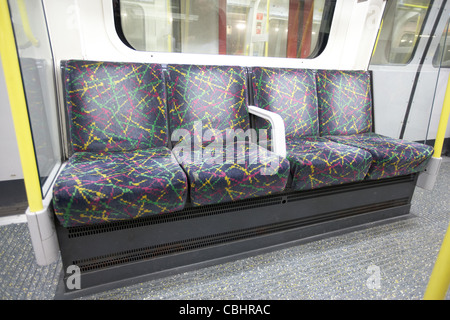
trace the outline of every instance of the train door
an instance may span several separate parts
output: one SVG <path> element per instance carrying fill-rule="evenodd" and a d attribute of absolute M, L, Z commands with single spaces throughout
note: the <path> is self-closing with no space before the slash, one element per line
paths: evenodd
<path fill-rule="evenodd" d="M 446 66 L 448 45 L 445 41 L 448 28 L 449 2 L 437 0 L 394 0 L 387 3 L 380 30 L 369 68 L 373 73 L 374 98 L 375 110 L 375 131 L 392 137 L 418 141 L 423 141 L 432 144 L 436 136 L 440 113 L 443 102 L 449 71 Z M 450 130 L 447 129 L 446 137 L 450 137 Z"/>

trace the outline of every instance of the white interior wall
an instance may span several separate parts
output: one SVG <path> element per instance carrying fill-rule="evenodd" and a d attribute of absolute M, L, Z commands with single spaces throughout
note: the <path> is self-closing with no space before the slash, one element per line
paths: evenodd
<path fill-rule="evenodd" d="M 153 62 L 158 63 L 220 64 L 221 65 L 262 65 L 267 66 L 336 69 L 367 69 L 371 53 L 377 34 L 385 2 L 381 0 L 353 1 L 345 0 L 338 0 L 327 46 L 323 53 L 315 59 L 293 59 L 191 54 L 148 52 L 139 52 L 126 47 L 117 36 L 114 26 L 112 0 L 60 0 L 56 1 L 44 0 L 53 48 L 56 60 L 74 59 L 78 58 L 96 60 Z"/>

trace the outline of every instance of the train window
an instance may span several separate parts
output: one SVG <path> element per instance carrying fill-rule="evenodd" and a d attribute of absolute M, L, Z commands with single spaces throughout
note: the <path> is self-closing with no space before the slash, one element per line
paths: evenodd
<path fill-rule="evenodd" d="M 374 51 L 371 64 L 408 64 L 413 57 L 419 39 L 422 35 L 423 26 L 431 6 L 431 0 L 394 0 L 387 3 L 379 36 Z"/>
<path fill-rule="evenodd" d="M 322 52 L 326 44 L 336 1 L 316 0 L 168 0 L 164 1 L 144 0 L 113 0 L 116 26 L 119 36 L 128 46 L 138 51 L 170 52 L 271 57 L 298 58 L 314 58 Z"/>
<path fill-rule="evenodd" d="M 121 15 L 122 23 L 123 33 L 127 35 L 126 41 L 128 41 L 127 45 L 130 45 L 138 50 L 145 50 L 145 35 L 146 37 L 145 28 L 145 22 L 143 18 L 144 14 L 144 11 L 142 7 L 138 5 L 130 3 L 128 3 L 123 6 Z"/>
<path fill-rule="evenodd" d="M 450 66 L 450 41 L 449 37 L 450 33 L 450 25 L 449 27 L 450 19 L 447 23 L 440 40 L 439 44 L 433 57 L 433 66 L 436 67 L 444 67 L 449 68 Z"/>

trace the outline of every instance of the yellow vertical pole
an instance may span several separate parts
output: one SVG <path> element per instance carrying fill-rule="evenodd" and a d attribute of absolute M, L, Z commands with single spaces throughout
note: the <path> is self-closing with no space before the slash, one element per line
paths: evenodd
<path fill-rule="evenodd" d="M 374 48 L 372 52 L 372 57 L 373 57 L 376 51 L 378 45 L 379 39 L 381 32 L 381 31 L 383 27 L 384 20 L 382 19 L 381 21 L 380 28 L 379 28 L 375 44 Z"/>
<path fill-rule="evenodd" d="M 425 300 L 443 300 L 445 297 L 447 292 L 450 285 L 450 225 L 449 225 L 440 250 L 428 284 L 424 297 Z"/>
<path fill-rule="evenodd" d="M 434 151 L 433 158 L 440 158 L 441 156 L 446 131 L 450 115 L 450 75 L 449 75 L 444 101 L 440 117 L 437 134 L 434 147 Z"/>
<path fill-rule="evenodd" d="M 450 285 L 450 225 L 449 225 L 436 261 L 423 299 L 430 300 L 440 300 L 444 299 Z M 450 76 L 449 76 L 439 123 L 438 130 L 434 147 L 434 151 L 433 158 L 440 158 L 441 156 L 444 140 L 450 114 Z"/>
<path fill-rule="evenodd" d="M 172 16 L 172 12 L 170 0 L 166 0 L 166 11 L 168 24 L 170 28 L 170 30 L 172 30 L 172 21 L 173 23 Z M 168 52 L 172 52 L 172 35 L 171 31 L 170 31 L 167 36 L 167 38 Z"/>
<path fill-rule="evenodd" d="M 264 56 L 267 57 L 268 57 L 269 38 L 269 34 L 270 30 L 269 26 L 270 20 L 269 22 L 270 6 L 270 0 L 267 0 L 266 13 L 266 23 L 265 30 L 267 38 L 266 42 L 265 43 L 265 51 Z"/>
<path fill-rule="evenodd" d="M 17 140 L 24 178 L 29 207 L 30 212 L 38 212 L 43 210 L 42 194 L 32 137 L 20 68 L 17 53 L 13 30 L 7 0 L 0 0 L 0 52 L 12 114 Z"/>
<path fill-rule="evenodd" d="M 22 25 L 25 33 L 27 37 L 33 45 L 34 46 L 38 46 L 39 42 L 34 36 L 33 34 L 30 26 L 25 4 L 24 0 L 17 0 L 18 5 L 21 18 Z"/>

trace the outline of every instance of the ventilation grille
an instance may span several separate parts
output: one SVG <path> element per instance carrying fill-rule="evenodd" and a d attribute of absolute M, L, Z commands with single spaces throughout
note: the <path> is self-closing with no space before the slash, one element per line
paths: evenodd
<path fill-rule="evenodd" d="M 278 195 L 279 196 L 259 197 L 261 198 L 243 200 L 236 202 L 232 202 L 224 204 L 215 204 L 196 207 L 189 207 L 177 212 L 167 213 L 140 218 L 132 220 L 127 220 L 95 225 L 74 227 L 68 228 L 68 237 L 73 238 L 108 232 L 120 230 L 147 226 L 157 224 L 173 222 L 183 220 L 203 217 L 212 215 L 216 215 L 235 211 L 239 211 L 266 206 L 271 205 L 275 205 L 286 202 L 286 197 Z"/>
<path fill-rule="evenodd" d="M 329 213 L 312 217 L 271 224 L 259 227 L 238 230 L 202 237 L 195 238 L 153 246 L 144 247 L 91 258 L 73 261 L 73 264 L 78 266 L 82 272 L 89 272 L 134 262 L 143 261 L 176 253 L 180 253 L 239 240 L 251 238 L 257 236 L 280 232 L 335 219 L 349 217 L 369 212 L 405 205 L 409 202 L 408 198 L 392 201 L 356 208 Z"/>

